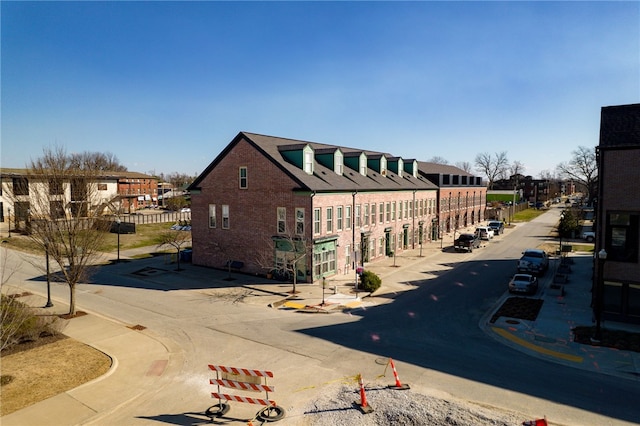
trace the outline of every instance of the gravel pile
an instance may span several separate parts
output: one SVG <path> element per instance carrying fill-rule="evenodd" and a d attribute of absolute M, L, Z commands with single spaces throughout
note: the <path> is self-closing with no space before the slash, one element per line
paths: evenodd
<path fill-rule="evenodd" d="M 408 390 L 396 390 L 385 387 L 366 388 L 367 405 L 371 406 L 374 411 L 365 415 L 361 412 L 358 405 L 361 401 L 359 390 L 345 385 L 329 387 L 316 399 L 305 407 L 302 425 L 310 426 L 371 426 L 375 425 L 386 426 L 443 426 L 447 425 L 464 426 L 480 426 L 484 425 L 511 426 L 521 425 L 524 420 L 521 414 L 459 401 L 455 402 L 424 395 Z"/>

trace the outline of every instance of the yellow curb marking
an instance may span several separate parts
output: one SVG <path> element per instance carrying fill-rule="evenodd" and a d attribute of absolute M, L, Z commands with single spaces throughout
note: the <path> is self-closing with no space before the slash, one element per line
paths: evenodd
<path fill-rule="evenodd" d="M 305 304 L 287 301 L 283 305 L 288 308 L 297 309 L 302 309 L 306 307 L 306 305 Z"/>
<path fill-rule="evenodd" d="M 543 347 L 535 345 L 529 342 L 514 335 L 506 330 L 496 327 L 492 327 L 493 331 L 503 337 L 515 343 L 537 352 L 574 362 L 579 363 L 583 363 L 583 357 L 578 356 L 555 351 L 547 349 Z"/>
<path fill-rule="evenodd" d="M 342 305 L 348 308 L 356 307 L 361 305 L 362 302 L 358 301 L 352 301 L 354 302 L 349 302 Z"/>

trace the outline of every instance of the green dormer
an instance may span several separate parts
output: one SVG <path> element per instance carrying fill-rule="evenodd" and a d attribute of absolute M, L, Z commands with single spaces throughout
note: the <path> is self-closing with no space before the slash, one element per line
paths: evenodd
<path fill-rule="evenodd" d="M 378 172 L 382 176 L 386 176 L 387 172 L 387 159 L 385 154 L 377 153 L 367 157 L 367 162 L 368 168 Z"/>
<path fill-rule="evenodd" d="M 398 157 L 392 157 L 387 160 L 387 164 L 389 169 L 390 170 L 398 175 L 398 177 L 402 178 L 402 174 L 404 169 L 404 163 L 402 158 Z"/>
<path fill-rule="evenodd" d="M 418 176 L 418 164 L 417 160 L 413 159 L 406 159 L 408 160 L 404 160 L 404 171 L 411 174 L 413 177 L 417 178 Z"/>
<path fill-rule="evenodd" d="M 367 176 L 367 155 L 363 152 L 349 152 L 344 154 L 344 164 L 348 167 L 359 172 L 363 176 Z"/>
<path fill-rule="evenodd" d="M 279 146 L 278 149 L 286 160 L 300 168 L 310 175 L 314 174 L 314 149 L 308 144 L 299 144 L 295 145 L 289 145 Z"/>
<path fill-rule="evenodd" d="M 341 175 L 343 174 L 344 162 L 344 156 L 342 152 L 339 148 L 323 148 L 325 149 L 315 150 L 315 158 L 318 163 L 328 168 L 333 170 L 336 174 Z"/>

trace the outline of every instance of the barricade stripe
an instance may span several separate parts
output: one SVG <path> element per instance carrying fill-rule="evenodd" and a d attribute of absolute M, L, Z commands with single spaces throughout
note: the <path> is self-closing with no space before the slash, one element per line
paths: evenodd
<path fill-rule="evenodd" d="M 243 382 L 234 381 L 219 379 L 210 379 L 210 384 L 214 385 L 218 385 L 226 387 L 239 389 L 252 391 L 256 391 L 275 392 L 275 387 L 273 386 Z"/>
<path fill-rule="evenodd" d="M 256 398 L 252 398 L 240 396 L 235 395 L 221 394 L 215 392 L 211 392 L 212 398 L 229 400 L 239 402 L 254 404 L 258 404 L 267 406 L 268 405 L 275 406 L 277 405 L 275 401 L 263 399 Z"/>
<path fill-rule="evenodd" d="M 214 371 L 229 373 L 238 375 L 240 374 L 248 376 L 265 377 L 274 377 L 272 372 L 268 371 L 258 370 L 253 370 L 242 368 L 229 367 L 225 366 L 221 366 L 209 365 L 209 368 Z"/>

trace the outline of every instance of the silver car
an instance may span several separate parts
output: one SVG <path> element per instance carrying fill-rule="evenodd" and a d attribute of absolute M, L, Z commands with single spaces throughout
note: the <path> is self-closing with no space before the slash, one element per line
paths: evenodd
<path fill-rule="evenodd" d="M 509 292 L 512 293 L 535 294 L 538 288 L 538 279 L 534 275 L 526 274 L 515 274 L 508 284 Z"/>

